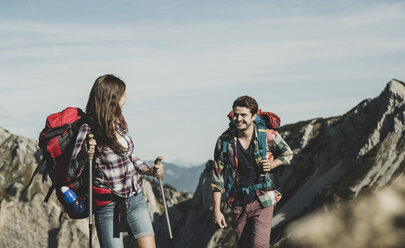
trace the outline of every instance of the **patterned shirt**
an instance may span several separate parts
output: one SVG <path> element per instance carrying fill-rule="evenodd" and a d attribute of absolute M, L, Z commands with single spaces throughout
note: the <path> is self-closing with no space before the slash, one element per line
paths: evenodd
<path fill-rule="evenodd" d="M 141 174 L 143 174 L 149 170 L 149 166 L 133 154 L 134 149 L 134 145 L 128 133 L 128 129 L 121 128 L 120 125 L 116 125 L 118 134 L 123 137 L 128 144 L 128 147 L 124 153 L 118 154 L 108 146 L 100 153 L 96 153 L 94 165 L 93 180 L 95 185 L 109 189 L 118 196 L 126 198 L 142 191 L 142 183 Z M 90 126 L 85 123 L 80 127 L 68 168 L 68 173 L 71 178 L 77 178 L 83 171 L 86 165 L 87 159 L 86 160 L 87 155 L 84 149 L 84 146 L 87 135 L 91 132 Z"/>
<path fill-rule="evenodd" d="M 224 175 L 226 170 L 226 161 L 230 161 L 232 168 L 230 171 L 231 177 L 233 181 L 233 184 L 237 185 L 239 181 L 237 154 L 237 131 L 235 127 L 232 131 L 225 132 L 218 138 L 214 153 L 214 164 L 212 182 L 211 187 L 213 191 L 225 193 L 225 179 Z M 278 159 L 285 165 L 290 164 L 293 154 L 289 146 L 282 138 L 278 132 L 271 130 L 267 130 L 267 157 L 269 160 Z M 256 190 L 256 194 L 263 207 L 267 207 L 276 204 L 281 198 L 281 193 L 276 190 Z M 259 131 L 256 125 L 254 125 L 254 137 L 253 141 L 254 145 L 254 151 L 257 166 L 262 159 L 259 152 L 258 131 Z M 225 140 L 229 141 L 228 153 L 228 158 L 224 158 L 226 156 L 223 152 L 223 141 Z M 228 203 L 231 207 L 235 196 L 230 196 Z"/>

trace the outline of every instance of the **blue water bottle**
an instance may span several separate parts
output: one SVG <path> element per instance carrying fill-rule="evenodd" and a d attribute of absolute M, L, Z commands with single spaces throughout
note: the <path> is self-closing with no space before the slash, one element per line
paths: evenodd
<path fill-rule="evenodd" d="M 80 215 L 80 214 L 84 213 L 85 209 L 85 205 L 78 199 L 77 200 L 77 196 L 71 189 L 66 186 L 63 186 L 59 189 L 61 189 L 61 191 L 64 195 L 64 200 L 75 213 Z"/>

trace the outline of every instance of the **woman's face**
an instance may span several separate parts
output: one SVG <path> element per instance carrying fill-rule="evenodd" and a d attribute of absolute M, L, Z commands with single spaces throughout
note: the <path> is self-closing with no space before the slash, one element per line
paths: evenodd
<path fill-rule="evenodd" d="M 119 101 L 119 105 L 122 110 L 123 105 L 126 103 L 126 102 L 126 90 Z"/>

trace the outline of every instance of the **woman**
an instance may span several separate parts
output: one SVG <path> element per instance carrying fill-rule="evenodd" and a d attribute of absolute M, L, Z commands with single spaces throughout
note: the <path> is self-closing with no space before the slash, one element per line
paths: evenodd
<path fill-rule="evenodd" d="M 86 123 L 80 127 L 69 168 L 69 173 L 72 178 L 76 178 L 85 170 L 87 154 L 95 154 L 93 185 L 110 190 L 114 196 L 112 202 L 95 210 L 95 223 L 99 240 L 101 247 L 123 247 L 122 235 L 120 231 L 120 219 L 126 218 L 129 233 L 133 235 L 139 247 L 155 247 L 154 231 L 151 222 L 142 191 L 142 181 L 141 174 L 158 177 L 163 174 L 163 165 L 156 165 L 151 168 L 133 154 L 134 148 L 132 140 L 128 134 L 128 128 L 122 114 L 122 107 L 126 101 L 126 87 L 123 81 L 112 75 L 105 75 L 97 78 L 91 90 L 86 109 Z M 89 133 L 94 133 L 95 140 L 90 141 L 87 150 L 86 138 Z"/>

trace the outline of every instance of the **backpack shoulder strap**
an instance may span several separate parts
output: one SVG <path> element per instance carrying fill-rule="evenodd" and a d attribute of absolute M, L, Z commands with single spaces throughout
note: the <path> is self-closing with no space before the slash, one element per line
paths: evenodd
<path fill-rule="evenodd" d="M 27 190 L 30 185 L 31 185 L 34 178 L 39 171 L 42 170 L 42 169 L 45 164 L 45 158 L 43 157 L 39 163 L 38 164 L 38 165 L 32 175 L 28 183 L 21 192 L 23 192 Z"/>
<path fill-rule="evenodd" d="M 256 123 L 257 128 L 259 151 L 260 154 L 259 154 L 262 158 L 263 159 L 267 159 L 267 131 L 268 129 L 267 128 L 264 120 L 259 117 L 261 116 L 257 116 L 254 122 Z"/>
<path fill-rule="evenodd" d="M 232 166 L 229 160 L 229 148 L 231 140 L 231 126 L 221 135 L 220 139 L 222 140 L 222 150 L 221 152 L 224 159 L 225 181 L 225 191 L 226 197 L 230 196 L 231 192 L 235 193 L 236 189 L 231 175 L 231 170 Z"/>
<path fill-rule="evenodd" d="M 229 127 L 226 131 L 222 133 L 219 139 L 222 141 L 222 153 L 228 153 L 229 146 L 231 137 L 231 127 Z"/>

